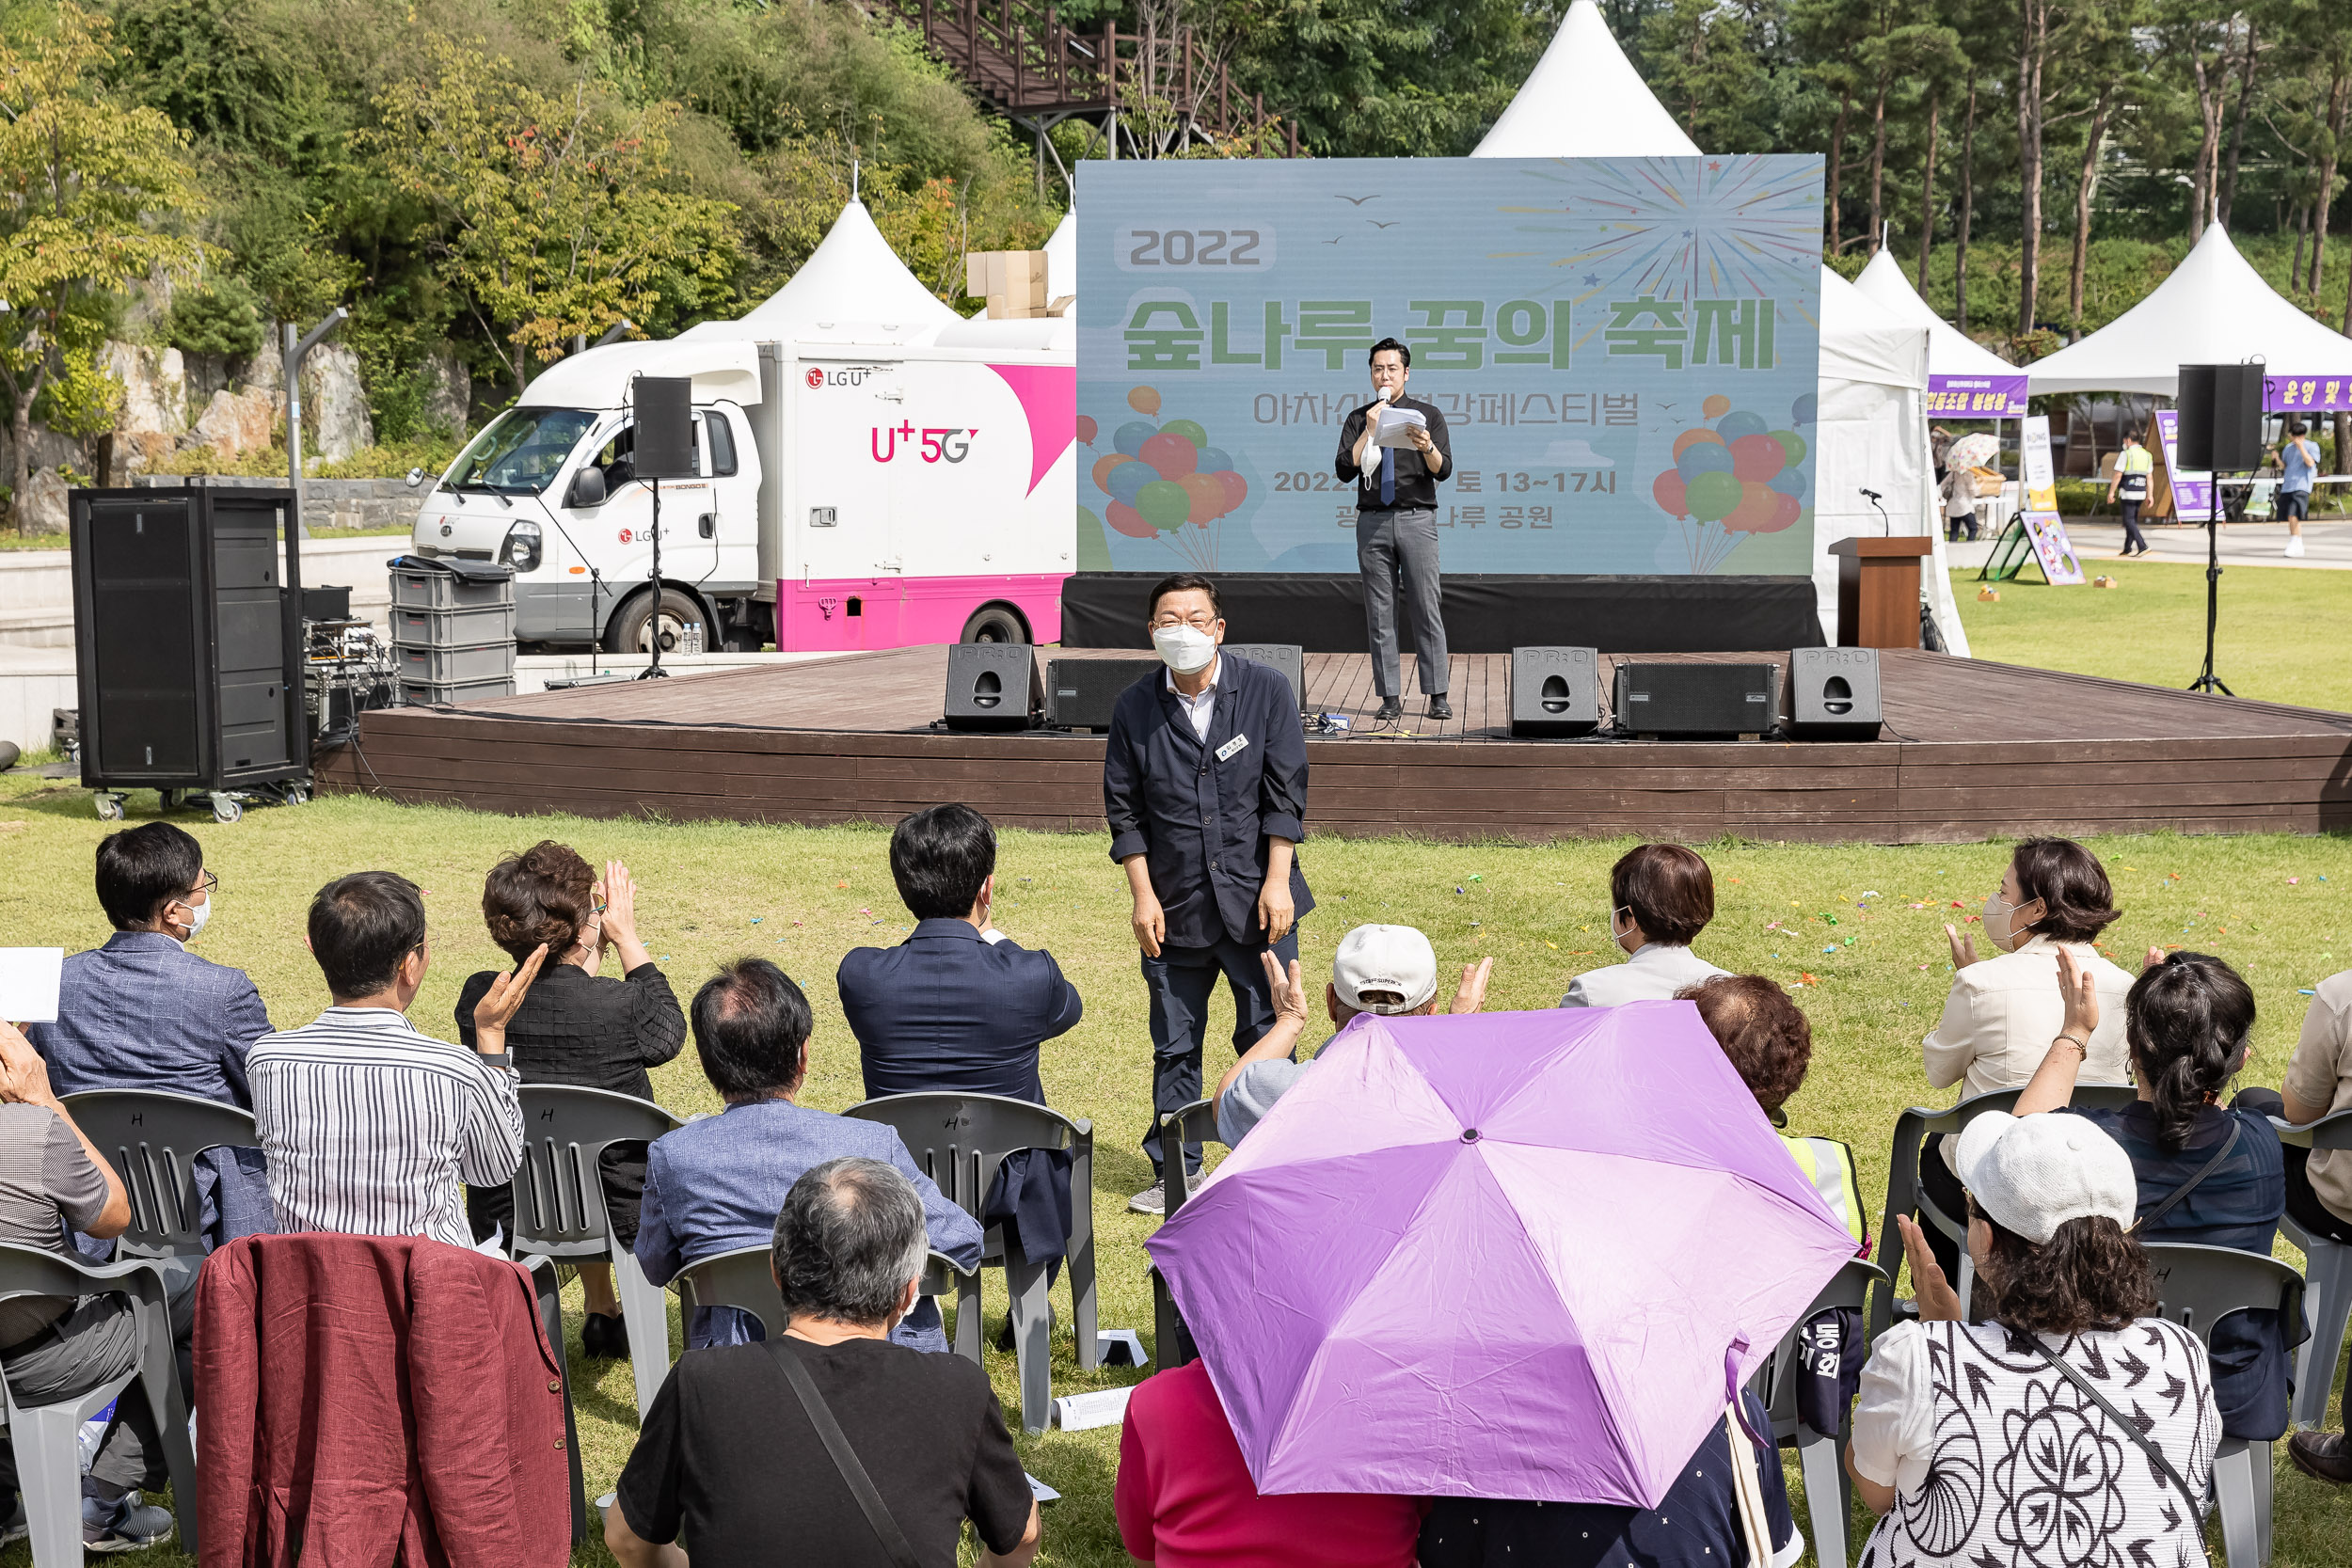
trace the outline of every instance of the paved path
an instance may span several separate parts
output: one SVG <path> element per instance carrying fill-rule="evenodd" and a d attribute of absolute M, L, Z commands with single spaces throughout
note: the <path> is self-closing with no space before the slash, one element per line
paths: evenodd
<path fill-rule="evenodd" d="M 2315 569 L 2352 570 L 2352 519 L 2320 519 L 2304 524 L 2305 556 L 2289 559 L 2282 554 L 2288 532 L 2284 524 L 2250 523 L 2220 526 L 2220 562 L 2225 566 L 2282 566 Z M 2206 561 L 2207 543 L 2203 526 L 2142 525 L 2151 546 L 2146 562 L 2201 564 Z M 2120 523 L 2111 520 L 2068 519 L 2066 528 L 2087 568 L 2093 571 L 2121 553 L 2123 536 Z M 1991 540 L 1947 546 L 1951 568 L 1975 571 L 1989 558 L 1993 547 Z"/>

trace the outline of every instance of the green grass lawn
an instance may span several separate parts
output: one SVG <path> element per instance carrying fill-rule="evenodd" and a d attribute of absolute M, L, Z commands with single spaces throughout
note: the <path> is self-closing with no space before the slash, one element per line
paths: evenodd
<path fill-rule="evenodd" d="M 388 866 L 420 882 L 434 922 L 433 968 L 412 1016 L 445 1035 L 465 975 L 500 961 L 478 915 L 482 876 L 501 854 L 555 835 L 591 858 L 623 857 L 644 883 L 640 919 L 653 951 L 686 995 L 723 959 L 755 952 L 776 958 L 805 986 L 818 1015 L 806 1100 L 836 1110 L 861 1097 L 854 1052 L 831 977 L 849 947 L 898 942 L 910 923 L 891 889 L 882 831 L 509 818 L 338 797 L 299 808 L 253 811 L 232 830 L 185 813 L 222 884 L 201 952 L 250 971 L 280 1026 L 304 1022 L 327 1001 L 301 942 L 302 911 L 316 886 L 345 870 Z M 1929 1100 L 1917 1051 L 1949 985 L 1942 923 L 1978 909 L 2006 860 L 2002 846 L 1837 847 L 1724 842 L 1706 848 L 1718 878 L 1719 915 L 1700 945 L 1714 961 L 1797 985 L 1818 1039 L 1811 1080 L 1790 1105 L 1791 1129 L 1846 1139 L 1859 1155 L 1866 1196 L 1883 1191 L 1889 1131 L 1899 1108 Z M 1124 1198 L 1150 1180 L 1138 1144 L 1149 1112 L 1150 1044 L 1122 884 L 1101 836 L 1007 833 L 1001 849 L 999 923 L 1019 941 L 1051 948 L 1088 1002 L 1083 1023 L 1044 1049 L 1043 1074 L 1055 1104 L 1094 1121 L 1102 1323 L 1152 1333 L 1142 1242 L 1153 1222 L 1125 1212 Z M 1302 927 L 1302 958 L 1318 985 L 1340 935 L 1366 919 L 1412 924 L 1430 933 L 1443 964 L 1494 956 L 1493 1006 L 1550 1006 L 1574 973 L 1607 961 L 1606 872 L 1623 842 L 1573 842 L 1540 847 L 1318 839 L 1304 855 L 1321 906 Z M 2342 838 L 2158 836 L 2097 841 L 2126 912 L 2109 939 L 2120 957 L 2161 942 L 2218 952 L 2245 970 L 2260 999 L 2261 1025 L 2248 1083 L 2277 1084 L 2309 1000 L 2298 992 L 2352 959 L 2352 844 Z M 0 778 L 0 941 L 87 947 L 107 934 L 88 890 L 92 847 L 105 830 L 77 784 Z M 1021 1441 L 1026 1464 L 1066 1498 L 1046 1513 L 1046 1561 L 1104 1567 L 1121 1562 L 1110 1501 L 1119 1445 L 1116 1428 Z M 2340 1563 L 2352 1530 L 2352 1496 L 2311 1482 L 2280 1460 L 2277 1557 L 2283 1568 Z M 627 1363 L 576 1363 L 591 1494 L 610 1488 L 634 1438 L 633 1393 Z M 681 1114 L 717 1107 L 691 1052 L 654 1075 L 659 1098 Z M 1057 1344 L 1057 1392 L 1134 1381 L 1134 1371 L 1076 1372 L 1065 1336 Z M 1010 1357 L 989 1355 L 1009 1410 L 1017 1397 Z M 154 795 L 133 795 L 134 822 L 156 811 Z M 2000 610 L 2032 601 L 2034 590 L 2012 590 Z M 2011 637 L 2042 635 L 2022 615 Z M 599 1545 L 577 1560 L 607 1562 Z"/>
<path fill-rule="evenodd" d="M 2084 673 L 2181 689 L 2198 675 L 2203 657 L 2205 583 L 2201 565 L 2086 561 L 2087 571 L 2118 578 L 2120 588 L 2049 587 L 2033 573 L 1997 586 L 1999 602 L 1980 602 L 1976 570 L 1953 570 L 1950 584 L 1974 657 L 1981 659 Z M 2343 630 L 2352 612 L 2352 572 L 2287 568 L 2226 568 L 2221 582 L 2216 668 L 2235 696 L 2255 700 L 2352 711 L 2352 641 Z"/>

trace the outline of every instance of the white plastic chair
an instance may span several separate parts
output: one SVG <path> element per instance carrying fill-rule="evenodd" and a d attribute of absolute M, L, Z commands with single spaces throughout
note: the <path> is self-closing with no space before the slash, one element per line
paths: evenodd
<path fill-rule="evenodd" d="M 2325 1425 L 2328 1401 L 2335 1385 L 2337 1364 L 2352 1314 L 2352 1246 L 2311 1234 L 2289 1214 L 2281 1217 L 2281 1230 L 2305 1255 L 2311 1336 L 2298 1351 L 2292 1417 L 2295 1428 L 2312 1430 Z M 2352 1109 L 2297 1127 L 2271 1117 L 2281 1142 L 2315 1150 L 2352 1150 Z"/>
<path fill-rule="evenodd" d="M 1799 1331 L 1819 1312 L 1835 1307 L 1854 1309 L 1864 1331 L 1861 1344 L 1848 1348 L 1858 1360 L 1868 1357 L 1867 1298 L 1869 1291 L 1892 1292 L 1892 1278 L 1876 1264 L 1857 1258 L 1849 1259 L 1794 1323 L 1753 1385 L 1768 1408 L 1775 1444 L 1795 1437 L 1817 1562 L 1823 1568 L 1845 1568 L 1849 1543 L 1850 1484 L 1841 1464 L 1847 1413 L 1840 1412 L 1840 1431 L 1821 1433 L 1804 1423 L 1797 1414 L 1796 1388 L 1803 1359 L 1797 1343 Z"/>

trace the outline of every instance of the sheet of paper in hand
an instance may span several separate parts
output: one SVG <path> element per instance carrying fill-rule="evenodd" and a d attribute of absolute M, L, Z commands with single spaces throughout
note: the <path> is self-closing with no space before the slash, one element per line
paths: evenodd
<path fill-rule="evenodd" d="M 57 947 L 0 948 L 0 1019 L 18 1023 L 55 1022 L 57 1016 L 63 948 Z"/>
<path fill-rule="evenodd" d="M 1426 419 L 1418 410 L 1382 405 L 1377 412 L 1379 420 L 1375 444 L 1379 447 L 1405 448 L 1414 446 L 1411 431 L 1426 428 Z"/>

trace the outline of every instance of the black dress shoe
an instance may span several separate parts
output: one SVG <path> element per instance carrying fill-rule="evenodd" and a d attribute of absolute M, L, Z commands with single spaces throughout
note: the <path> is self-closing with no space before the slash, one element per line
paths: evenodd
<path fill-rule="evenodd" d="M 581 1345 L 584 1355 L 601 1358 L 622 1358 L 630 1354 L 625 1319 L 620 1317 L 591 1313 L 582 1322 Z"/>
<path fill-rule="evenodd" d="M 1375 722 L 1394 722 L 1402 717 L 1403 710 L 1401 699 L 1394 697 L 1384 698 L 1375 716 Z"/>
<path fill-rule="evenodd" d="M 1443 721 L 1453 718 L 1453 711 L 1445 694 L 1439 693 L 1429 697 L 1427 707 L 1427 717 L 1433 720 Z"/>
<path fill-rule="evenodd" d="M 2294 1434 L 2288 1443 L 2289 1456 L 2297 1468 L 2317 1479 L 2338 1484 L 2352 1484 L 2352 1444 L 2343 1433 L 2300 1432 Z"/>

